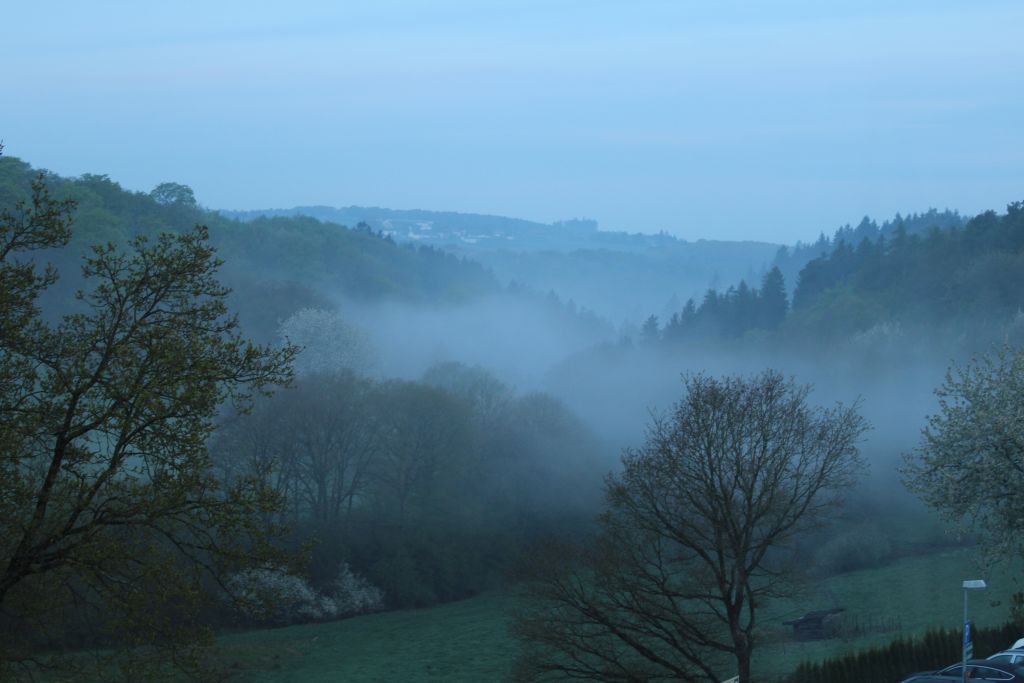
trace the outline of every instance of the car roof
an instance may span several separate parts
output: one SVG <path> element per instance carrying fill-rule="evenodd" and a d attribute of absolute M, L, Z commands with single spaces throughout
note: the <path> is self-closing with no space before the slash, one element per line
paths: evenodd
<path fill-rule="evenodd" d="M 971 659 L 966 662 L 967 667 L 985 667 L 1018 676 L 1024 675 L 1024 668 L 1019 664 L 1012 664 L 1001 662 L 995 662 L 984 659 Z M 934 676 L 951 668 L 961 666 L 961 662 L 956 662 L 936 671 L 927 671 L 912 673 L 910 678 Z"/>
<path fill-rule="evenodd" d="M 1009 655 L 1010 656 L 1024 657 L 1024 648 L 1012 648 L 1014 649 L 1003 650 L 995 653 L 986 658 L 986 660 L 990 660 L 996 657 Z"/>
<path fill-rule="evenodd" d="M 1009 673 L 1021 673 L 1022 669 L 1020 664 L 1012 664 L 1001 662 L 996 662 L 985 659 L 973 659 L 967 661 L 967 666 L 982 666 L 997 669 Z"/>

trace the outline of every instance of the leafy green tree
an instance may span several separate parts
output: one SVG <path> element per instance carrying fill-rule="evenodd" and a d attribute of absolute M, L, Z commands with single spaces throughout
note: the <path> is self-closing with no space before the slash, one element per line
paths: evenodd
<path fill-rule="evenodd" d="M 983 356 L 963 367 L 954 367 L 948 372 L 944 383 L 936 392 L 939 399 L 939 411 L 929 417 L 918 448 L 905 458 L 904 482 L 928 504 L 981 539 L 993 556 L 1020 555 L 1024 548 L 1020 538 L 1024 525 L 1024 349 L 1005 348 L 997 353 Z"/>
<path fill-rule="evenodd" d="M 150 195 L 158 204 L 194 208 L 198 205 L 192 189 L 186 185 L 172 182 L 165 182 L 158 185 L 151 191 Z"/>
<path fill-rule="evenodd" d="M 38 294 L 57 277 L 51 268 L 38 273 L 30 261 L 18 258 L 29 250 L 67 243 L 73 205 L 51 199 L 41 178 L 33 185 L 32 199 L 0 214 L 0 308 L 0 444 L 0 606 L 10 627 L 0 651 L 0 666 L 31 657 L 31 648 L 48 637 L 60 638 L 64 610 L 97 615 L 93 627 L 121 645 L 158 645 L 180 652 L 195 645 L 204 635 L 195 618 L 203 567 L 214 570 L 261 553 L 258 513 L 274 503 L 264 490 L 246 478 L 228 487 L 212 475 L 206 444 L 222 402 L 231 400 L 243 405 L 252 393 L 289 380 L 294 348 L 258 348 L 239 336 L 223 302 L 228 292 L 216 279 L 218 263 L 202 225 L 184 234 L 135 239 L 123 250 L 111 245 L 94 247 L 81 270 L 91 290 L 79 293 L 74 312 L 49 323 L 36 305 Z"/>
<path fill-rule="evenodd" d="M 719 681 L 736 671 L 741 681 L 751 681 L 751 656 L 755 646 L 759 612 L 768 599 L 785 593 L 789 585 L 782 558 L 787 541 L 834 505 L 861 468 L 857 444 L 867 425 L 854 408 L 815 409 L 807 405 L 808 390 L 771 371 L 749 379 L 696 376 L 686 378 L 686 394 L 667 418 L 654 420 L 646 444 L 623 455 L 623 472 L 606 480 L 607 506 L 596 542 L 585 546 L 560 546 L 539 555 L 537 571 L 528 587 L 529 601 L 515 628 L 525 645 L 518 672 L 526 680 L 543 679 L 550 674 L 578 679 L 627 682 L 644 680 Z"/>
<path fill-rule="evenodd" d="M 57 280 L 56 270 L 49 265 L 40 272 L 35 261 L 24 257 L 27 253 L 64 246 L 71 239 L 70 218 L 73 202 L 53 200 L 41 173 L 31 182 L 31 199 L 17 201 L 13 207 L 0 209 L 0 340 L 4 341 L 0 349 L 0 414 L 7 418 L 0 422 L 0 430 L 10 429 L 6 422 L 15 418 L 17 397 L 31 390 L 33 375 L 30 360 L 18 353 L 30 347 L 40 331 L 39 309 L 36 302 L 40 293 Z M 7 432 L 0 431 L 0 437 L 6 443 Z"/>

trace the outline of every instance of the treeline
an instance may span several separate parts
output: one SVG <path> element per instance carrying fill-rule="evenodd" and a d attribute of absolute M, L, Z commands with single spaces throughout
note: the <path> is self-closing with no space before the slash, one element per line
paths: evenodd
<path fill-rule="evenodd" d="M 818 239 L 812 243 L 797 242 L 793 247 L 784 246 L 779 248 L 771 265 L 779 267 L 785 277 L 791 284 L 796 283 L 800 270 L 811 260 L 827 255 L 842 242 L 850 244 L 858 244 L 863 240 L 876 241 L 880 238 L 890 239 L 897 230 L 905 231 L 909 235 L 923 235 L 933 229 L 962 229 L 968 220 L 955 211 L 931 209 L 922 213 L 914 213 L 904 216 L 898 213 L 891 219 L 885 220 L 880 224 L 866 215 L 856 226 L 846 224 L 837 229 L 831 237 L 826 236 L 824 232 L 820 233 Z"/>
<path fill-rule="evenodd" d="M 783 683 L 860 683 L 864 681 L 897 681 L 917 671 L 934 671 L 961 660 L 962 632 L 954 629 L 931 629 L 919 638 L 900 638 L 884 646 L 815 663 L 806 662 L 799 665 L 793 673 L 785 678 Z M 972 629 L 972 639 L 977 657 L 1002 650 L 1019 637 L 1020 629 L 1017 623 L 1012 621 L 998 627 Z"/>
<path fill-rule="evenodd" d="M 357 300 L 392 299 L 432 303 L 457 302 L 500 289 L 492 274 L 477 263 L 428 247 L 398 244 L 366 227 L 350 229 L 304 217 L 263 219 L 244 224 L 200 207 L 188 186 L 164 182 L 149 193 L 127 191 L 104 175 L 86 174 L 74 179 L 47 174 L 46 181 L 54 197 L 73 199 L 77 206 L 72 227 L 72 241 L 68 248 L 42 255 L 56 264 L 63 277 L 47 295 L 51 302 L 69 301 L 82 282 L 76 275 L 81 256 L 94 244 L 124 244 L 137 235 L 154 236 L 163 232 L 182 233 L 198 223 L 208 225 L 212 242 L 224 263 L 220 276 L 235 292 L 233 301 L 241 304 L 242 321 L 251 335 L 268 340 L 275 336 L 277 323 L 303 307 L 322 306 L 327 300 L 342 296 Z M 28 195 L 37 171 L 16 157 L 0 157 L 0 205 L 11 206 Z"/>
<path fill-rule="evenodd" d="M 369 379 L 348 371 L 300 376 L 294 387 L 258 403 L 250 414 L 227 418 L 210 447 L 219 474 L 228 481 L 253 475 L 279 495 L 283 505 L 266 522 L 291 528 L 291 549 L 313 544 L 308 579 L 317 588 L 331 584 L 342 561 L 383 591 L 386 606 L 397 608 L 417 607 L 466 597 L 501 582 L 521 552 L 537 535 L 557 529 L 576 530 L 589 523 L 603 470 L 594 461 L 600 450 L 586 428 L 557 401 L 543 394 L 519 395 L 480 368 L 447 363 L 432 367 L 420 382 Z"/>
<path fill-rule="evenodd" d="M 821 239 L 822 255 L 807 262 L 800 271 L 790 307 L 786 297 L 785 276 L 778 264 L 764 276 L 759 290 L 742 281 L 724 292 L 709 290 L 699 304 L 692 299 L 661 328 L 656 317 L 649 318 L 640 335 L 642 339 L 674 342 L 698 339 L 738 338 L 757 330 L 774 333 L 781 339 L 827 339 L 851 335 L 884 325 L 963 329 L 969 326 L 977 337 L 994 338 L 1005 333 L 1024 303 L 1024 202 L 1010 203 L 1004 215 L 989 211 L 972 218 L 960 227 L 958 214 L 935 212 L 879 225 L 865 219 L 858 228 L 840 229 L 834 241 Z M 921 225 L 934 220 L 930 229 L 922 232 Z"/>
<path fill-rule="evenodd" d="M 1024 301 L 1024 204 L 1018 202 L 1008 205 L 1005 215 L 989 211 L 972 218 L 964 228 L 933 229 L 924 234 L 912 234 L 899 225 L 888 239 L 882 234 L 876 240 L 862 239 L 857 245 L 842 240 L 828 255 L 811 261 L 803 269 L 793 298 L 794 312 L 806 327 L 831 327 L 846 317 L 848 327 L 863 329 L 890 320 L 934 325 L 950 322 L 990 323 L 1004 319 L 1017 311 Z"/>
<path fill-rule="evenodd" d="M 773 331 L 784 322 L 789 307 L 784 278 L 778 267 L 774 267 L 763 276 L 760 289 L 752 288 L 744 281 L 722 293 L 712 289 L 708 291 L 698 306 L 692 298 L 687 301 L 681 312 L 674 313 L 662 329 L 656 316 L 652 315 L 645 322 L 640 331 L 641 341 L 645 343 L 664 342 L 672 344 L 700 339 L 724 337 L 739 337 L 753 330 Z"/>

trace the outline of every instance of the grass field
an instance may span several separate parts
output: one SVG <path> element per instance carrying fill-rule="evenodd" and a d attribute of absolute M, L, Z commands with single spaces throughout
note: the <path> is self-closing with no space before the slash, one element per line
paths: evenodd
<path fill-rule="evenodd" d="M 971 591 L 968 616 L 979 626 L 999 626 L 1009 618 L 1010 595 L 1023 588 L 1014 577 L 1013 568 L 1006 563 L 989 573 L 979 571 L 971 561 L 973 554 L 965 550 L 951 550 L 922 557 L 908 558 L 879 569 L 852 572 L 827 579 L 810 588 L 801 599 L 770 606 L 765 615 L 765 642 L 755 654 L 755 670 L 768 677 L 789 672 L 801 661 L 822 659 L 890 642 L 897 636 L 919 634 L 934 626 L 960 628 L 963 608 L 963 592 L 961 585 L 964 579 L 985 578 L 990 586 L 986 591 Z M 780 623 L 811 610 L 834 606 L 846 608 L 843 618 L 848 635 L 834 640 L 799 643 L 788 639 L 788 628 Z M 936 662 L 937 667 L 947 662 Z"/>
<path fill-rule="evenodd" d="M 506 681 L 516 646 L 505 630 L 515 599 L 505 594 L 491 594 L 434 608 L 364 616 L 338 622 L 238 633 L 222 637 L 225 661 L 239 672 L 239 679 L 256 683 L 398 681 Z M 985 578 L 991 587 L 971 593 L 970 616 L 980 625 L 1002 624 L 1009 615 L 1009 595 L 1021 589 L 1005 566 L 987 576 L 972 565 L 970 552 L 958 550 L 902 560 L 882 568 L 848 573 L 809 585 L 798 600 L 772 605 L 762 613 L 763 639 L 754 657 L 758 679 L 768 681 L 793 669 L 801 660 L 825 658 L 884 643 L 900 635 L 918 634 L 931 626 L 959 627 L 962 610 L 962 579 Z M 844 638 L 808 643 L 793 643 L 783 622 L 807 611 L 836 606 L 844 607 Z"/>
<path fill-rule="evenodd" d="M 222 637 L 222 644 L 231 666 L 240 669 L 240 680 L 271 683 L 299 682 L 318 683 L 345 681 L 496 681 L 507 680 L 515 645 L 505 630 L 514 600 L 507 595 L 492 594 L 428 609 L 382 613 L 330 623 L 245 632 Z"/>

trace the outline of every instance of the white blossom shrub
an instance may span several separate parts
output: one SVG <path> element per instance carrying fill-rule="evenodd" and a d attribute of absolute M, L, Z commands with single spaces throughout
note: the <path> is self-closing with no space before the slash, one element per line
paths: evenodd
<path fill-rule="evenodd" d="M 353 572 L 347 563 L 343 562 L 339 565 L 338 574 L 333 584 L 334 594 L 334 599 L 340 617 L 375 611 L 382 609 L 384 596 L 382 591 L 363 577 Z"/>
<path fill-rule="evenodd" d="M 337 613 L 337 606 L 329 596 L 322 595 L 310 586 L 307 580 L 270 565 L 247 570 L 234 575 L 230 580 L 228 587 L 235 599 L 235 606 L 243 616 L 250 620 L 281 625 L 331 618 Z"/>
<path fill-rule="evenodd" d="M 347 321 L 336 312 L 312 308 L 305 308 L 296 312 L 280 325 L 278 332 L 279 338 L 300 346 L 301 350 L 294 363 L 295 370 L 298 375 L 336 372 L 347 369 L 359 372 L 369 369 L 374 361 L 372 347 L 366 334 L 356 326 Z"/>
<path fill-rule="evenodd" d="M 280 625 L 327 620 L 379 610 L 383 608 L 383 592 L 353 570 L 342 561 L 329 594 L 320 593 L 303 578 L 271 565 L 250 569 L 237 573 L 229 580 L 227 588 L 234 601 L 234 606 L 243 617 L 250 621 Z"/>

